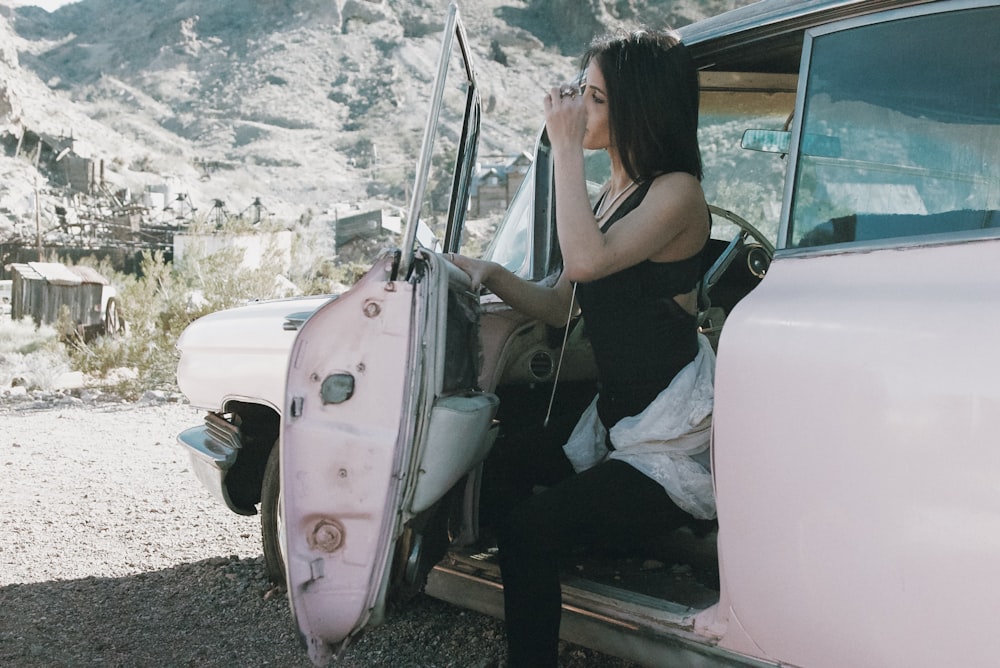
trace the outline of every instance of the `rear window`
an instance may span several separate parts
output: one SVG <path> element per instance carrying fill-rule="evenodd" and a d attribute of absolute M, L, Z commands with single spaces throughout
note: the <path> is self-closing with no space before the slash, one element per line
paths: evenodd
<path fill-rule="evenodd" d="M 1000 9 L 989 7 L 911 17 L 819 35 L 812 39 L 786 246 L 809 247 L 915 237 L 971 237 L 996 234 L 1000 226 L 1000 53 L 996 43 Z"/>

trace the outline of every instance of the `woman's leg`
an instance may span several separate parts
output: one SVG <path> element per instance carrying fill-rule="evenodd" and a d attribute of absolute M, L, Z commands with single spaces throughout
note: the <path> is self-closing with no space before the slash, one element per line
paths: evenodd
<path fill-rule="evenodd" d="M 535 486 L 551 487 L 575 473 L 562 448 L 579 418 L 574 415 L 565 415 L 555 419 L 547 426 L 529 425 L 522 428 L 505 427 L 502 440 L 495 446 L 486 460 L 483 471 L 480 518 L 481 525 L 497 529 L 517 504 L 531 496 Z"/>
<path fill-rule="evenodd" d="M 561 604 L 558 563 L 578 547 L 611 547 L 638 550 L 651 538 L 671 531 L 691 518 L 675 505 L 660 485 L 626 463 L 611 459 L 578 475 L 573 476 L 517 505 L 502 526 L 499 538 L 499 559 L 505 594 L 505 617 L 509 666 L 542 667 L 556 665 Z"/>

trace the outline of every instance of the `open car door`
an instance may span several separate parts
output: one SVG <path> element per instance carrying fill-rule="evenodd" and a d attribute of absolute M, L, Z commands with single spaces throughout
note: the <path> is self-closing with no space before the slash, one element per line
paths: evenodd
<path fill-rule="evenodd" d="M 400 584 L 414 586 L 425 560 L 418 553 L 423 541 L 413 538 L 415 521 L 434 513 L 437 502 L 484 456 L 491 444 L 496 397 L 478 391 L 478 297 L 470 292 L 467 276 L 432 251 L 458 251 L 476 153 L 481 104 L 457 7 L 452 5 L 448 16 L 402 249 L 387 251 L 354 287 L 316 312 L 300 330 L 290 354 L 281 437 L 281 530 L 289 599 L 293 614 L 314 663 L 323 663 L 354 634 L 383 618 L 387 596 Z M 460 139 L 439 129 L 453 128 L 465 117 Z"/>

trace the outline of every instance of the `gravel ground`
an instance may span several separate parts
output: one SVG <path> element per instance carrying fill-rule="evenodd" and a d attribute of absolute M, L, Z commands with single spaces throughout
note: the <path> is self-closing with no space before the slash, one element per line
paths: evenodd
<path fill-rule="evenodd" d="M 137 403 L 123 403 L 92 393 L 76 397 L 64 394 L 0 396 L 0 657 L 0 665 L 24 667 L 85 666 L 312 666 L 294 631 L 285 593 L 270 587 L 264 574 L 257 517 L 236 516 L 217 503 L 189 472 L 185 453 L 174 443 L 177 432 L 202 420 L 200 410 L 154 394 Z M 343 667 L 408 666 L 501 666 L 504 658 L 503 628 L 499 621 L 421 595 L 390 615 L 386 623 L 356 640 L 336 664 Z M 560 666 L 613 668 L 630 664 L 564 643 L 560 651 Z"/>

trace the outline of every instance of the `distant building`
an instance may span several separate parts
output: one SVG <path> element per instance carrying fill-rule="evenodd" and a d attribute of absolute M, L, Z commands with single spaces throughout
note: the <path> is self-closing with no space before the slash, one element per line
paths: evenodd
<path fill-rule="evenodd" d="M 71 136 L 38 133 L 29 129 L 25 129 L 16 138 L 16 143 L 12 146 L 14 157 L 24 158 L 36 167 L 44 164 L 55 177 L 76 192 L 90 194 L 97 192 L 104 181 L 104 164 L 102 160 L 94 160 L 77 155 L 74 151 L 75 139 Z M 13 138 L 9 135 L 4 138 L 4 145 L 11 143 Z"/>
<path fill-rule="evenodd" d="M 86 194 L 92 194 L 97 193 L 104 182 L 104 165 L 103 160 L 95 160 L 79 156 L 73 153 L 69 153 L 61 159 L 59 163 L 62 167 L 67 183 L 73 191 Z"/>
<path fill-rule="evenodd" d="M 530 153 L 522 152 L 507 163 L 496 165 L 484 165 L 479 167 L 473 181 L 470 202 L 470 216 L 479 217 L 504 212 L 523 181 L 530 167 L 532 159 Z"/>
<path fill-rule="evenodd" d="M 114 297 L 114 289 L 105 278 L 94 269 L 83 266 L 67 266 L 60 263 L 41 262 L 13 263 L 13 271 L 11 308 L 14 321 L 30 316 L 36 325 L 57 323 L 62 307 L 68 308 L 71 322 L 81 331 L 103 328 L 109 300 Z"/>
<path fill-rule="evenodd" d="M 381 208 L 349 215 L 341 215 L 335 211 L 334 231 L 335 235 L 335 244 L 337 249 L 357 239 L 370 238 L 377 238 L 383 232 L 383 212 Z"/>

